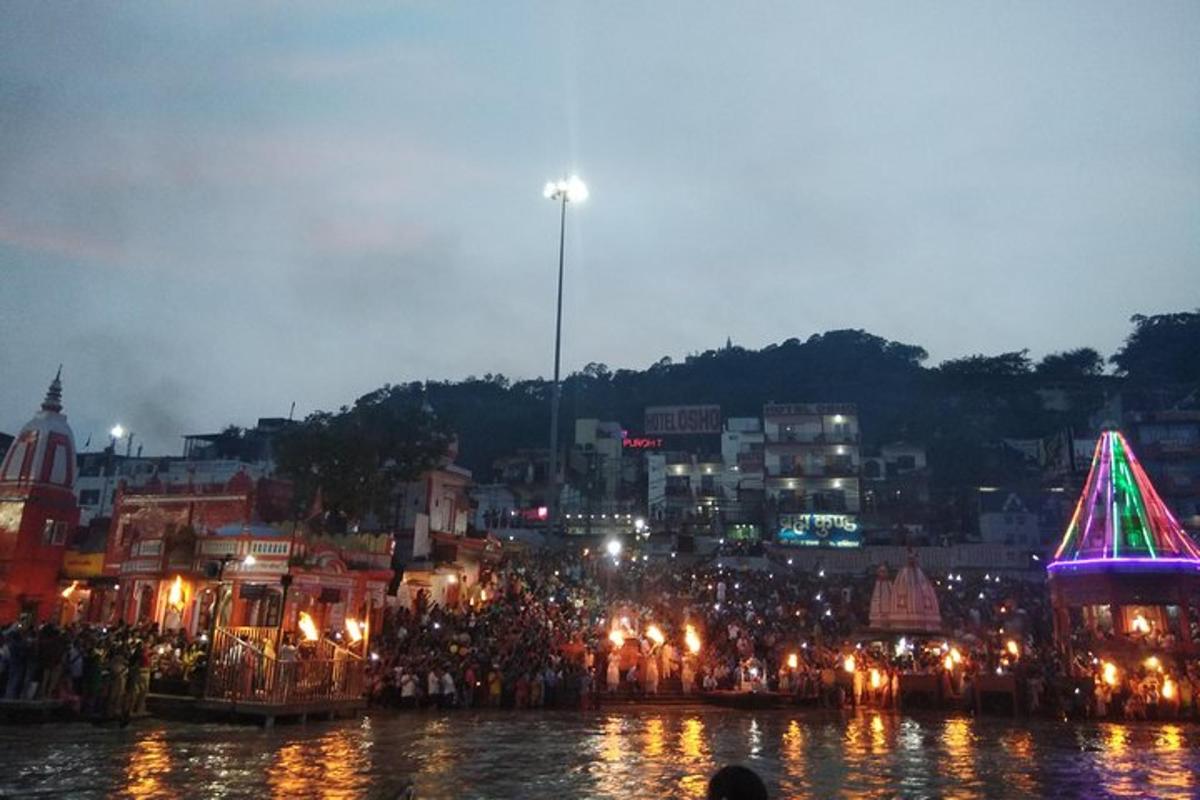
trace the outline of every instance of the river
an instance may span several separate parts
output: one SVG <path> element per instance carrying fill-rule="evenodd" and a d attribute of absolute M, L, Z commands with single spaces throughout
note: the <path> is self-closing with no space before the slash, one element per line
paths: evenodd
<path fill-rule="evenodd" d="M 1200 727 L 1167 723 L 1061 723 L 1046 721 L 898 716 L 871 712 L 735 711 L 697 706 L 632 709 L 590 713 L 552 712 L 378 713 L 353 721 L 259 728 L 140 720 L 123 730 L 79 724 L 0 728 L 0 796 L 96 798 L 395 798 L 407 780 L 414 782 L 418 798 L 703 798 L 708 777 L 720 765 L 743 762 L 762 774 L 775 797 L 1131 797 L 1192 797 L 1200 793 Z"/>

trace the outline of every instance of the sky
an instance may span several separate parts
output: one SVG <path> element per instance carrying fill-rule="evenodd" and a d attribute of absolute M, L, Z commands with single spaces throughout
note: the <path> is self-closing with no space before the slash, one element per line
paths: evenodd
<path fill-rule="evenodd" d="M 121 421 L 150 454 L 178 454 L 182 435 L 277 416 L 338 407 L 385 383 L 503 373 L 513 378 L 549 376 L 552 368 L 558 213 L 540 194 L 544 182 L 575 171 L 589 184 L 588 202 L 567 209 L 563 372 L 594 362 L 633 369 L 733 342 L 752 348 L 832 329 L 855 328 L 928 348 L 931 360 L 1028 348 L 1034 356 L 1089 344 L 1110 355 L 1128 333 L 1130 316 L 1200 307 L 1200 12 L 1196 2 L 458 3 L 69 3 L 11 0 L 0 6 L 0 427 L 12 434 L 35 411 L 57 366 L 63 364 L 65 406 L 80 445 Z"/>

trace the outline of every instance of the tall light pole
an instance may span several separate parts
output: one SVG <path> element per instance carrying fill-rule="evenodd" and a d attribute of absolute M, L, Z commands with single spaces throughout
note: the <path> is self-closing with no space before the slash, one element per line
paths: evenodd
<path fill-rule="evenodd" d="M 560 398 L 560 366 L 562 305 L 565 238 L 565 215 L 567 202 L 583 202 L 588 196 L 587 186 L 576 175 L 562 180 L 549 182 L 544 187 L 543 197 L 560 202 L 560 234 L 558 268 L 557 301 L 553 381 L 551 408 L 549 470 L 550 495 L 548 505 L 548 519 L 550 530 L 554 531 L 557 526 L 558 498 L 559 493 L 557 464 L 558 446 L 558 421 Z"/>

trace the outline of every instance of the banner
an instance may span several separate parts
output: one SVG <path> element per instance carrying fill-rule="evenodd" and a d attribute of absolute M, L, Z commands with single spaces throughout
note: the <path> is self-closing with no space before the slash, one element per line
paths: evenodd
<path fill-rule="evenodd" d="M 690 406 L 659 406 L 646 408 L 644 434 L 649 437 L 662 435 L 713 434 L 720 434 L 722 429 L 722 421 L 720 405 L 692 405 Z"/>
<path fill-rule="evenodd" d="M 809 514 L 784 514 L 779 516 L 779 532 L 777 536 L 777 542 L 784 545 L 815 547 L 857 548 L 863 544 L 859 525 L 853 516 L 844 514 L 811 513 Z"/>

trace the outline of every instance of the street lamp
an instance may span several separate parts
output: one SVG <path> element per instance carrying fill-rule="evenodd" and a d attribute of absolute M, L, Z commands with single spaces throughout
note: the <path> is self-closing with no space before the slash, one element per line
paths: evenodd
<path fill-rule="evenodd" d="M 556 528 L 558 505 L 558 486 L 557 463 L 559 399 L 562 305 L 565 237 L 565 213 L 568 202 L 583 202 L 588 196 L 587 186 L 576 175 L 565 179 L 546 183 L 543 193 L 543 197 L 560 202 L 560 241 L 559 251 L 553 384 L 551 403 L 551 419 L 549 469 L 550 492 L 548 521 L 552 531 Z"/>

